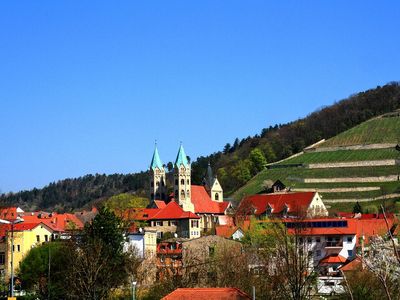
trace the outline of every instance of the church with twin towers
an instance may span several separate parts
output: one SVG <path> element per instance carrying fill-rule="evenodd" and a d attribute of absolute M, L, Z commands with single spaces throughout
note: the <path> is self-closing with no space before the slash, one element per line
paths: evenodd
<path fill-rule="evenodd" d="M 173 193 L 168 193 L 165 165 L 163 164 L 156 143 L 150 166 L 150 197 L 152 206 L 158 206 L 157 203 L 162 202 L 167 203 L 173 200 L 180 205 L 184 211 L 195 213 L 204 218 L 203 222 L 209 223 L 207 216 L 222 215 L 226 214 L 227 210 L 231 205 L 230 202 L 223 201 L 223 190 L 216 176 L 214 176 L 210 165 L 209 165 L 203 181 L 203 185 L 193 185 L 191 182 L 191 166 L 182 144 L 180 145 L 173 167 Z"/>

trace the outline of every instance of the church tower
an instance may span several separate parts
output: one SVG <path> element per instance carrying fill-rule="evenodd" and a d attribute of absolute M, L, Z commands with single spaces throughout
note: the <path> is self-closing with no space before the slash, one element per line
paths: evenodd
<path fill-rule="evenodd" d="M 184 210 L 194 212 L 194 206 L 191 201 L 191 167 L 183 147 L 181 143 L 174 166 L 174 191 L 175 199 Z"/>
<path fill-rule="evenodd" d="M 160 158 L 156 143 L 150 166 L 150 197 L 151 201 L 158 200 L 166 200 L 166 180 L 165 169 Z"/>
<path fill-rule="evenodd" d="M 206 175 L 203 182 L 207 191 L 210 196 L 211 200 L 218 202 L 222 202 L 223 200 L 223 190 L 216 176 L 213 175 L 212 169 L 210 163 L 208 163 L 208 166 Z"/>

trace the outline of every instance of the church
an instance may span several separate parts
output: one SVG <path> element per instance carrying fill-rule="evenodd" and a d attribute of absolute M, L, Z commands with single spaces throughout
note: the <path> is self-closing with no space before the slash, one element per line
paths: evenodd
<path fill-rule="evenodd" d="M 203 185 L 191 185 L 191 165 L 181 143 L 173 167 L 173 194 L 168 195 L 167 191 L 166 170 L 161 160 L 156 144 L 150 166 L 150 198 L 151 202 L 150 206 L 154 208 L 159 208 L 164 206 L 171 201 L 175 201 L 184 211 L 193 213 L 200 217 L 200 229 L 204 232 L 214 228 L 219 222 L 220 216 L 226 215 L 228 210 L 231 208 L 231 203 L 223 200 L 223 190 L 216 176 L 214 176 L 210 165 L 210 163 L 203 181 Z"/>

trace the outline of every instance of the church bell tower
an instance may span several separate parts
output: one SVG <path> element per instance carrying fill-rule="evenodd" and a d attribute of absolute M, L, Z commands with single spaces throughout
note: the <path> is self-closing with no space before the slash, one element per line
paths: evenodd
<path fill-rule="evenodd" d="M 156 143 L 150 166 L 150 196 L 151 202 L 155 200 L 166 200 L 166 180 L 165 169 L 160 158 Z"/>

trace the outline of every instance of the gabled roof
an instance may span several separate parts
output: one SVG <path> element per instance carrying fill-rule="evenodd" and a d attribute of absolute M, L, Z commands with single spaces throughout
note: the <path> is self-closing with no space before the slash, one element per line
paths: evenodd
<path fill-rule="evenodd" d="M 175 165 L 178 169 L 182 163 L 185 167 L 189 166 L 189 162 L 188 162 L 186 154 L 182 145 L 181 143 L 175 162 Z"/>
<path fill-rule="evenodd" d="M 233 237 L 231 236 L 238 230 L 242 231 L 241 230 L 239 227 L 226 225 L 220 225 L 215 227 L 216 231 L 216 235 L 227 238 Z"/>
<path fill-rule="evenodd" d="M 38 225 L 44 226 L 51 232 L 53 232 L 52 228 L 51 228 L 42 222 L 38 223 L 28 223 L 22 222 L 24 223 L 19 223 L 14 225 L 14 229 L 13 227 L 14 232 L 20 232 L 25 231 L 32 230 L 38 226 L 40 226 Z M 0 224 L 0 237 L 2 237 L 6 235 L 6 232 L 11 231 L 11 225 L 9 224 Z"/>
<path fill-rule="evenodd" d="M 53 230 L 56 231 L 62 232 L 73 228 L 78 229 L 82 229 L 84 225 L 82 221 L 74 214 L 66 213 L 62 214 L 54 213 L 43 213 L 45 212 L 37 213 L 33 213 L 28 214 L 27 212 L 23 217 L 25 223 L 32 223 L 37 224 L 42 223 L 46 225 Z"/>
<path fill-rule="evenodd" d="M 348 262 L 348 260 L 344 257 L 338 254 L 331 254 L 327 256 L 320 260 L 319 264 L 343 264 Z"/>
<path fill-rule="evenodd" d="M 247 294 L 236 288 L 179 288 L 162 298 L 164 300 L 222 300 L 220 299 L 229 300 L 238 300 L 251 299 Z"/>
<path fill-rule="evenodd" d="M 164 201 L 160 200 L 154 200 L 154 203 L 157 208 L 163 208 L 167 205 L 166 204 Z"/>
<path fill-rule="evenodd" d="M 224 214 L 230 203 L 225 201 L 221 202 L 212 201 L 204 186 L 192 185 L 191 188 L 191 201 L 193 204 L 195 209 L 195 213 L 199 213 L 220 214 Z"/>
<path fill-rule="evenodd" d="M 344 265 L 338 268 L 341 270 L 344 271 L 357 271 L 362 269 L 362 262 L 361 258 L 357 256 L 356 258 L 351 261 L 348 262 Z"/>
<path fill-rule="evenodd" d="M 289 214 L 300 213 L 305 213 L 310 205 L 316 193 L 317 192 L 286 192 L 284 193 L 260 194 L 248 196 L 243 199 L 240 204 L 238 208 L 238 214 L 251 214 L 253 209 L 255 214 L 256 215 L 260 215 L 266 212 L 267 207 L 271 206 L 272 210 L 272 214 L 282 213 L 287 205 Z"/>
<path fill-rule="evenodd" d="M 158 152 L 157 146 L 156 144 L 155 148 L 151 162 L 150 167 L 153 170 L 157 168 L 159 168 L 161 170 L 163 167 L 163 165 Z"/>
<path fill-rule="evenodd" d="M 151 216 L 151 220 L 163 220 L 182 219 L 199 219 L 199 217 L 195 214 L 191 212 L 186 212 L 174 201 L 170 201 L 164 208 L 160 209 L 159 210 L 152 218 Z"/>

